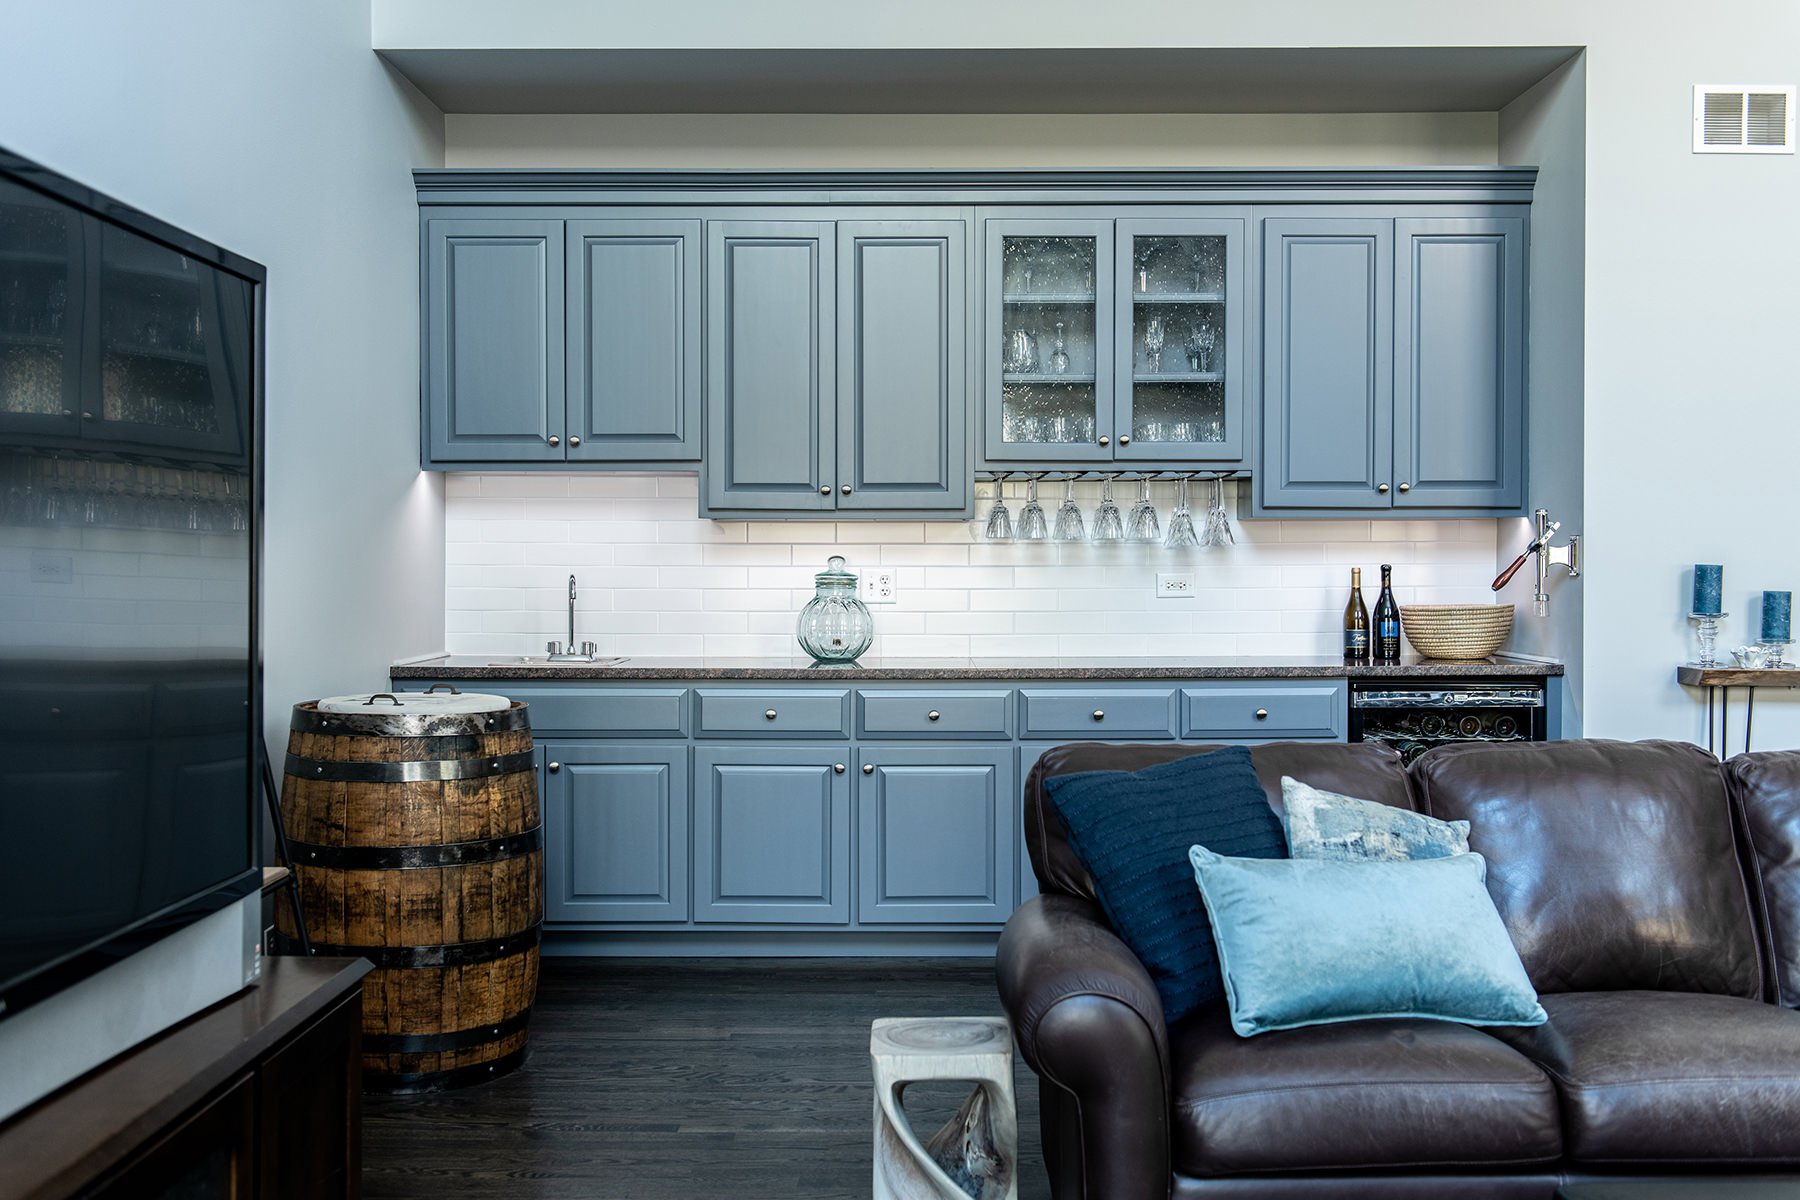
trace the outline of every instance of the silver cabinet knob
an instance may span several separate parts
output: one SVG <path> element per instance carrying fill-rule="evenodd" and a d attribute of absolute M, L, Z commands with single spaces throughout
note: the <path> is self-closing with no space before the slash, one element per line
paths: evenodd
<path fill-rule="evenodd" d="M 1120 446 L 1126 446 L 1130 444 L 1132 438 L 1128 435 L 1120 435 L 1119 441 Z"/>
<path fill-rule="evenodd" d="M 941 713 L 937 710 L 932 710 L 927 713 L 927 721 L 935 722 L 939 721 L 941 717 Z"/>
<path fill-rule="evenodd" d="M 832 490 L 829 485 L 822 485 L 819 490 L 822 496 L 829 496 Z"/>
<path fill-rule="evenodd" d="M 548 763 L 548 769 L 550 773 L 559 773 L 561 769 L 561 764 L 555 760 Z"/>
<path fill-rule="evenodd" d="M 875 770 L 875 765 L 867 763 L 862 766 L 862 772 L 866 775 L 872 775 Z"/>
<path fill-rule="evenodd" d="M 833 767 L 834 772 L 838 774 L 842 774 L 846 772 L 847 769 L 845 763 L 836 763 Z"/>
<path fill-rule="evenodd" d="M 90 411 L 83 411 L 81 415 L 83 420 L 94 420 L 94 414 Z"/>
<path fill-rule="evenodd" d="M 1255 709 L 1254 718 L 1259 721 L 1266 720 L 1269 715 L 1268 711 L 1263 708 Z"/>
<path fill-rule="evenodd" d="M 764 716 L 766 720 L 774 721 L 778 715 L 777 710 L 771 708 L 766 710 L 765 711 Z"/>
<path fill-rule="evenodd" d="M 561 439 L 556 435 L 550 435 L 547 440 L 549 445 L 552 447 L 558 447 L 561 443 Z"/>
<path fill-rule="evenodd" d="M 1092 719 L 1097 722 L 1104 720 L 1105 715 L 1104 710 L 1097 709 L 1092 712 Z"/>
<path fill-rule="evenodd" d="M 839 489 L 842 494 L 847 496 L 852 494 L 852 486 L 848 484 L 843 484 Z"/>
<path fill-rule="evenodd" d="M 1386 494 L 1390 489 L 1390 485 L 1384 482 L 1378 485 L 1377 491 L 1381 494 Z"/>
<path fill-rule="evenodd" d="M 568 440 L 570 448 L 575 448 L 580 446 L 582 440 L 579 435 L 571 435 Z"/>
<path fill-rule="evenodd" d="M 1110 445 L 1110 438 L 1104 435 L 1099 437 L 1098 444 L 1103 447 Z"/>
<path fill-rule="evenodd" d="M 1411 485 L 1407 482 L 1403 482 L 1398 485 L 1398 491 L 1401 493 L 1406 493 L 1410 491 Z"/>

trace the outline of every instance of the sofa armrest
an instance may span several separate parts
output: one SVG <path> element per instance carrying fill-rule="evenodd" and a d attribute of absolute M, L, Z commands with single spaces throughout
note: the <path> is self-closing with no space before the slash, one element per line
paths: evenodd
<path fill-rule="evenodd" d="M 1042 1079 L 1070 1095 L 1079 1124 L 1079 1147 L 1044 1147 L 1047 1160 L 1078 1163 L 1083 1196 L 1096 1200 L 1166 1200 L 1170 1185 L 1170 1077 L 1168 1039 L 1160 999 L 1144 967 L 1113 931 L 1096 904 L 1073 896 L 1047 894 L 1027 902 L 1008 920 L 997 950 L 998 989 L 1024 1059 Z M 1057 1200 L 1073 1200 L 1068 1186 L 1056 1190 Z"/>

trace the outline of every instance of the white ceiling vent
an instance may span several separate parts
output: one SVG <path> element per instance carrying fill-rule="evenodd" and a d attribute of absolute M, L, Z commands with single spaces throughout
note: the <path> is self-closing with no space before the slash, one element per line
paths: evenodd
<path fill-rule="evenodd" d="M 1694 90 L 1693 149 L 1696 153 L 1795 153 L 1795 86 L 1697 85 Z"/>

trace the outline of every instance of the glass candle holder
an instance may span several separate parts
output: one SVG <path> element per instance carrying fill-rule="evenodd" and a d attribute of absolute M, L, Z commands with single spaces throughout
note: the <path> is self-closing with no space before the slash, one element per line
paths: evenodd
<path fill-rule="evenodd" d="M 1717 639 L 1721 619 L 1729 615 L 1723 612 L 1712 613 L 1696 611 L 1689 614 L 1689 619 L 1695 623 L 1699 649 L 1696 661 L 1698 666 L 1709 667 L 1718 665 L 1717 654 Z"/>

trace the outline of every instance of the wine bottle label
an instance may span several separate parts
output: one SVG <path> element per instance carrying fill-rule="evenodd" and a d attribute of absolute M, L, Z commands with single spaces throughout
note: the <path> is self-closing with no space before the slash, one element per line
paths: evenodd
<path fill-rule="evenodd" d="M 1369 646 L 1369 637 L 1367 629 L 1344 630 L 1344 645 L 1346 650 L 1355 651 L 1366 651 Z"/>
<path fill-rule="evenodd" d="M 1379 621 L 1379 636 L 1383 639 L 1398 639 L 1400 635 L 1400 622 L 1396 619 L 1388 618 Z"/>

